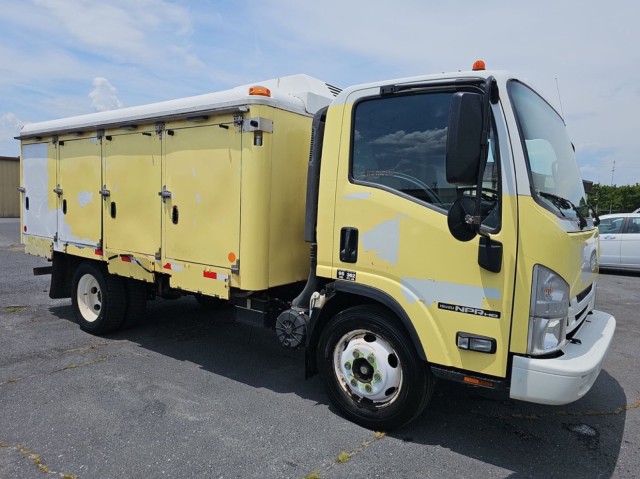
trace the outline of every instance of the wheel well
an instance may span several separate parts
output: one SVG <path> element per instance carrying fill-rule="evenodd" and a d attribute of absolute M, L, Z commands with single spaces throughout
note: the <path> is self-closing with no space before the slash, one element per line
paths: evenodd
<path fill-rule="evenodd" d="M 405 331 L 411 340 L 420 359 L 427 360 L 425 351 L 408 317 L 394 300 L 385 295 L 371 294 L 380 297 L 372 298 L 371 296 L 341 291 L 336 291 L 335 295 L 324 304 L 317 317 L 313 318 L 309 326 L 310 330 L 306 351 L 306 376 L 309 377 L 317 373 L 316 354 L 318 342 L 324 328 L 328 321 L 341 311 L 355 306 L 374 305 L 386 310 L 395 321 L 397 326 Z M 400 318 L 400 314 L 404 314 L 404 318 Z M 399 314 L 399 309 L 403 312 Z"/>
<path fill-rule="evenodd" d="M 71 296 L 73 277 L 78 266 L 85 261 L 93 261 L 70 255 L 55 252 L 53 256 L 52 261 L 52 269 L 51 282 L 49 290 L 49 297 L 52 299 L 70 298 Z"/>

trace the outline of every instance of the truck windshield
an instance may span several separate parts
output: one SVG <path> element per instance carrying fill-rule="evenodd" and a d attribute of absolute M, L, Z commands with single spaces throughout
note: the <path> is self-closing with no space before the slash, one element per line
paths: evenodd
<path fill-rule="evenodd" d="M 509 84 L 509 92 L 516 115 L 529 170 L 533 195 L 539 203 L 560 217 L 577 218 L 583 221 L 582 217 L 590 215 L 586 201 L 584 188 L 576 161 L 573 148 L 568 136 L 564 122 L 555 110 L 535 92 L 523 84 L 512 80 Z"/>

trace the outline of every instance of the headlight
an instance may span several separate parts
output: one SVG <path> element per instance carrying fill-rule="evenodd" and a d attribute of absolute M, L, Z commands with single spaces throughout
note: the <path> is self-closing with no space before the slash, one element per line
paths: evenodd
<path fill-rule="evenodd" d="M 569 284 L 557 274 L 544 266 L 536 265 L 533 271 L 533 279 L 531 297 L 528 338 L 527 353 L 531 355 L 539 355 L 551 353 L 561 348 L 565 343 L 566 329 L 569 306 Z"/>

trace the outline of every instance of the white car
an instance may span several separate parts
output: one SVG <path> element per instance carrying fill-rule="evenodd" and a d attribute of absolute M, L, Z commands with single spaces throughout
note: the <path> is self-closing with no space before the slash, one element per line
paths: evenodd
<path fill-rule="evenodd" d="M 600 216 L 599 232 L 600 250 L 600 267 L 603 269 L 615 269 L 636 270 L 640 271 L 640 213 L 620 213 L 618 214 L 609 214 Z"/>

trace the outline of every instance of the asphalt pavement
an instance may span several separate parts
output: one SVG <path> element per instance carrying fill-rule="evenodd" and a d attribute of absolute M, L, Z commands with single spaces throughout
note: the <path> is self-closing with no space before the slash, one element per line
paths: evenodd
<path fill-rule="evenodd" d="M 143 325 L 100 338 L 82 332 L 74 322 L 69 299 L 52 300 L 48 298 L 49 276 L 32 276 L 32 267 L 47 265 L 46 260 L 26 255 L 18 244 L 18 220 L 0 219 L 0 475 L 2 479 L 69 478 L 379 478 L 637 478 L 640 474 L 640 327 L 638 315 L 640 276 L 602 274 L 598 286 L 597 307 L 615 315 L 619 325 L 605 366 L 592 390 L 578 402 L 558 407 L 522 403 L 452 383 L 439 383 L 429 407 L 415 423 L 390 434 L 377 434 L 342 419 L 329 403 L 318 377 L 304 380 L 303 352 L 282 349 L 272 332 L 233 322 L 230 309 L 206 312 L 191 298 L 151 301 Z"/>

